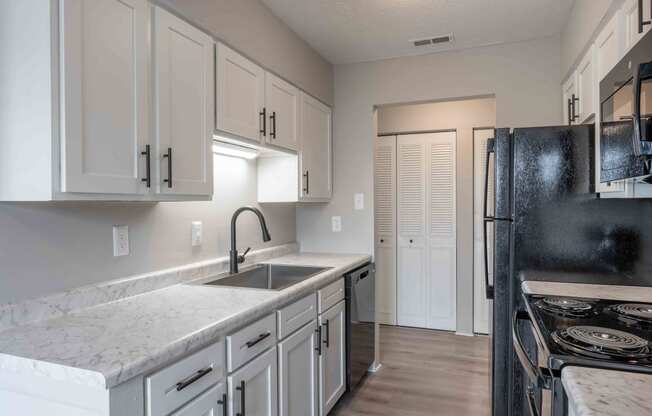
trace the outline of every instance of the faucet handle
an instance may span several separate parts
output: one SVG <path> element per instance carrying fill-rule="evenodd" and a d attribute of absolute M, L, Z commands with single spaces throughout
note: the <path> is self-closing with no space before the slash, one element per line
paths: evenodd
<path fill-rule="evenodd" d="M 244 252 L 240 255 L 238 257 L 238 263 L 242 263 L 245 261 L 245 257 L 251 249 L 251 247 L 247 247 Z"/>

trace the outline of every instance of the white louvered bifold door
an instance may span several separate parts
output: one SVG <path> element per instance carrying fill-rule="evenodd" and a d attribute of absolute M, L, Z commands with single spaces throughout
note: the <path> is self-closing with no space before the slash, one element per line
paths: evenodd
<path fill-rule="evenodd" d="M 398 243 L 397 304 L 399 325 L 455 330 L 456 280 L 456 187 L 455 178 L 456 132 L 451 132 L 397 136 L 398 210 Z"/>
<path fill-rule="evenodd" d="M 374 166 L 375 188 L 375 255 L 376 277 L 376 318 L 380 324 L 396 325 L 396 136 L 377 137 L 375 144 L 375 161 Z"/>
<path fill-rule="evenodd" d="M 487 334 L 489 324 L 488 315 L 490 306 L 485 294 L 483 220 L 484 216 L 484 194 L 486 159 L 487 140 L 494 137 L 494 128 L 489 129 L 474 129 L 474 222 L 473 226 L 474 230 L 474 332 Z M 493 214 L 494 199 L 493 162 L 494 158 L 492 156 L 490 163 L 488 187 L 488 206 L 490 210 L 489 215 Z M 493 282 L 493 244 L 493 228 L 490 222 L 488 230 L 488 243 L 489 279 Z"/>
<path fill-rule="evenodd" d="M 428 134 L 427 145 L 427 192 L 428 246 L 428 277 L 427 281 L 428 307 L 428 316 L 427 327 L 437 329 L 456 330 L 456 146 L 456 132 L 451 132 Z"/>

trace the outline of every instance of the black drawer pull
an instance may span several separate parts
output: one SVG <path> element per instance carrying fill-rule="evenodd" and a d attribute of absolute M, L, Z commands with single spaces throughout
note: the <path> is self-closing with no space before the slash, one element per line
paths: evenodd
<path fill-rule="evenodd" d="M 213 367 L 208 367 L 198 371 L 193 375 L 184 380 L 181 381 L 176 384 L 176 391 L 180 391 L 197 381 L 208 374 L 213 371 Z"/>
<path fill-rule="evenodd" d="M 322 346 L 321 348 L 322 339 L 321 341 L 322 335 L 322 328 L 320 325 L 315 331 L 317 334 L 317 339 L 316 346 L 315 350 L 316 350 L 319 356 L 323 355 L 322 354 Z"/>
<path fill-rule="evenodd" d="M 270 336 L 271 336 L 271 332 L 266 332 L 268 333 L 261 334 L 254 340 L 246 342 L 247 349 L 248 348 L 250 348 L 254 346 Z"/>

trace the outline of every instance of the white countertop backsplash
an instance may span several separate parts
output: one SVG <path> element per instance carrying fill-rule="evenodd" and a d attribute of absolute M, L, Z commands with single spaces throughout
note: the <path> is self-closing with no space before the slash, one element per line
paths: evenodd
<path fill-rule="evenodd" d="M 562 382 L 569 399 L 569 405 L 573 410 L 575 416 L 647 416 L 652 415 L 652 375 L 599 369 L 569 366 L 562 369 Z"/>
<path fill-rule="evenodd" d="M 145 291 L 148 283 L 139 280 L 137 285 L 122 285 L 123 293 L 130 293 L 128 288 L 136 287 L 137 296 L 121 297 L 108 303 L 82 300 L 78 291 L 72 298 L 75 305 L 95 302 L 95 306 L 79 309 L 5 329 L 0 334 L 0 371 L 36 373 L 55 379 L 71 381 L 93 387 L 110 388 L 212 342 L 250 321 L 263 317 L 276 309 L 337 279 L 344 273 L 371 260 L 369 255 L 358 255 L 294 253 L 266 260 L 271 263 L 319 266 L 332 268 L 282 291 L 274 291 L 189 284 L 174 284 L 155 290 Z M 208 273 L 200 268 L 181 268 L 177 272 L 177 281 L 187 282 L 204 278 L 223 271 Z M 257 257 L 250 262 L 261 261 L 262 257 Z M 271 249 L 268 253 L 278 252 Z M 95 292 L 89 288 L 88 293 Z"/>
<path fill-rule="evenodd" d="M 206 277 L 228 271 L 229 263 L 229 257 L 221 257 L 215 259 L 113 280 L 97 284 L 85 286 L 35 299 L 31 299 L 20 302 L 0 304 L 0 331 L 18 325 L 55 318 L 75 311 L 141 294 L 191 280 Z M 247 265 L 299 251 L 296 243 L 292 243 L 253 251 L 247 257 Z"/>

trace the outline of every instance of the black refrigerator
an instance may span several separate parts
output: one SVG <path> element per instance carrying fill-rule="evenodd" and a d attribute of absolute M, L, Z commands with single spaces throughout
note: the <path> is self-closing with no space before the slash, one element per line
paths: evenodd
<path fill-rule="evenodd" d="M 487 167 L 492 166 L 495 195 L 491 204 L 485 203 L 485 235 L 493 239 L 493 257 L 485 260 L 485 267 L 493 267 L 493 282 L 487 282 L 487 296 L 492 298 L 492 412 L 494 416 L 527 416 L 526 398 L 527 378 L 516 358 L 512 345 L 512 318 L 515 311 L 523 310 L 521 284 L 522 280 L 539 280 L 584 283 L 637 285 L 652 286 L 652 200 L 601 199 L 595 192 L 594 149 L 594 129 L 592 125 L 513 129 L 497 129 L 487 148 Z M 536 356 L 536 345 L 533 338 L 524 340 L 531 356 Z"/>

